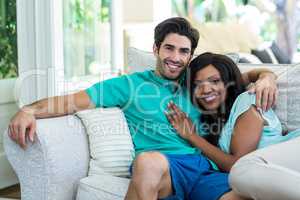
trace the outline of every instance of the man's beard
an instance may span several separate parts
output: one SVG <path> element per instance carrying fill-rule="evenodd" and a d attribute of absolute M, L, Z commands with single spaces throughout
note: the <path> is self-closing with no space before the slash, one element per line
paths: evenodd
<path fill-rule="evenodd" d="M 166 76 L 166 71 L 169 70 L 165 68 L 169 68 L 166 65 L 166 60 L 163 60 L 159 58 L 157 58 L 157 62 L 156 66 L 158 67 L 158 70 L 160 74 L 163 78 L 168 80 L 175 81 L 179 80 L 182 75 L 183 75 L 185 71 L 185 67 L 182 66 L 184 65 L 180 63 L 180 64 L 182 68 L 180 72 L 177 77 L 172 77 Z"/>

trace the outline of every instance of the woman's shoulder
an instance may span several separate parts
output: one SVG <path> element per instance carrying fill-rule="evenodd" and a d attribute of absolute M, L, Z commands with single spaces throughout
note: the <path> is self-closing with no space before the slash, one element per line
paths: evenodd
<path fill-rule="evenodd" d="M 249 101 L 253 102 L 251 101 L 255 100 L 255 94 L 251 93 L 247 91 L 244 92 L 239 95 L 238 96 L 235 101 L 235 102 L 240 101 Z"/>
<path fill-rule="evenodd" d="M 255 94 L 250 93 L 248 91 L 241 93 L 235 100 L 234 105 L 233 103 L 232 109 L 239 109 L 237 110 L 243 109 L 241 110 L 246 109 L 253 105 L 255 106 L 256 98 Z"/>
<path fill-rule="evenodd" d="M 255 104 L 255 94 L 252 94 L 246 91 L 246 92 L 241 93 L 235 100 L 230 112 L 229 118 L 222 130 L 221 136 L 219 140 L 219 145 L 222 150 L 228 153 L 229 153 L 230 144 L 233 131 L 237 118 L 244 113 L 254 104 Z"/>

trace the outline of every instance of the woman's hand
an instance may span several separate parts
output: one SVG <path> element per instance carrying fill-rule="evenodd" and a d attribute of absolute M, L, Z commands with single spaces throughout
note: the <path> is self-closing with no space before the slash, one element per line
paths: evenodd
<path fill-rule="evenodd" d="M 183 112 L 171 101 L 168 105 L 168 112 L 166 112 L 166 115 L 169 121 L 174 128 L 179 134 L 181 137 L 187 140 L 189 140 L 191 135 L 194 134 L 195 134 L 195 126 L 189 117 Z"/>

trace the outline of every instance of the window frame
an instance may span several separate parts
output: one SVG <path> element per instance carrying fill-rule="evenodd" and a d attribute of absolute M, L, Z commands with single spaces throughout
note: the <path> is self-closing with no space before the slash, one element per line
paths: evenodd
<path fill-rule="evenodd" d="M 17 0 L 17 20 L 18 28 L 17 32 L 18 42 L 18 64 L 19 77 L 16 81 L 14 90 L 20 95 L 16 100 L 22 106 L 33 102 L 39 99 L 57 95 L 60 95 L 75 91 L 85 86 L 87 81 L 93 83 L 97 80 L 101 81 L 104 77 L 91 76 L 89 75 L 72 80 L 65 80 L 64 71 L 63 33 L 63 5 L 62 1 Z M 110 14 L 111 38 L 111 72 L 123 69 L 123 30 L 121 25 L 122 19 L 122 4 L 116 0 L 111 0 Z"/>
<path fill-rule="evenodd" d="M 63 80 L 63 73 L 60 72 L 63 70 L 62 27 L 62 8 L 61 1 L 18 0 L 17 1 L 17 21 L 18 62 L 18 66 L 19 76 L 15 84 L 15 90 L 19 95 L 16 100 L 19 104 L 21 106 L 28 104 L 42 98 L 56 95 L 58 90 L 56 83 Z"/>

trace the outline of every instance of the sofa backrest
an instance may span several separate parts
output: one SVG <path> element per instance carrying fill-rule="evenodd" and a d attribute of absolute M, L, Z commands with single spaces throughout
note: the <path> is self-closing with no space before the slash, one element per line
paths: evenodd
<path fill-rule="evenodd" d="M 277 81 L 278 85 L 279 93 L 276 105 L 274 109 L 281 121 L 283 126 L 286 130 L 293 130 L 300 127 L 300 65 L 294 64 L 255 64 L 237 64 L 242 72 L 246 72 L 253 69 L 258 68 L 266 68 L 272 70 L 278 77 Z M 152 69 L 154 69 L 156 61 L 154 56 L 152 52 L 143 51 L 132 47 L 127 49 L 127 73 L 130 73 Z"/>

